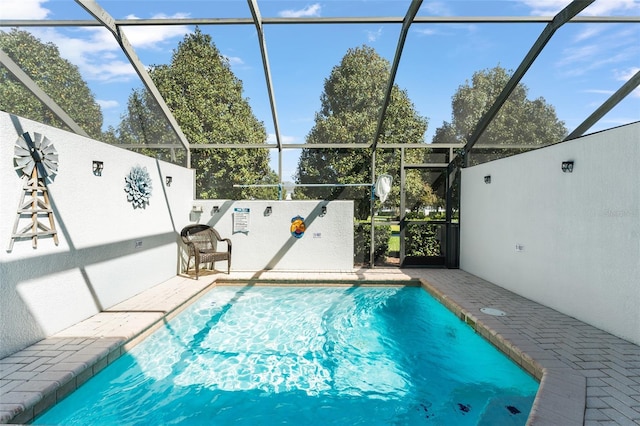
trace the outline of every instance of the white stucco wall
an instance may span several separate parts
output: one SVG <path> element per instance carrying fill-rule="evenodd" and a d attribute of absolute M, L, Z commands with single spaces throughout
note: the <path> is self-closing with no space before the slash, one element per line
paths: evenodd
<path fill-rule="evenodd" d="M 262 200 L 240 201 L 218 200 L 195 200 L 192 205 L 202 209 L 202 214 L 191 213 L 191 221 L 211 225 L 225 238 L 230 238 L 232 242 L 232 271 L 257 271 L 265 269 L 288 271 L 353 271 L 353 218 L 354 210 L 353 201 L 268 201 Z M 250 217 L 249 232 L 233 232 L 233 213 L 236 208 L 248 208 Z M 302 238 L 294 238 L 290 233 L 291 220 L 296 216 L 304 217 L 307 229 Z M 220 262 L 216 267 L 220 270 L 226 270 L 226 262 Z M 321 216 L 321 206 L 327 206 L 326 214 Z M 272 211 L 270 215 L 266 215 L 265 210 L 269 205 Z M 214 205 L 219 207 L 219 213 L 212 212 Z"/>
<path fill-rule="evenodd" d="M 640 345 L 640 123 L 635 123 L 535 151 L 465 169 L 462 173 L 461 202 L 461 268 L 484 279 Z M 561 162 L 574 160 L 574 173 L 562 173 Z M 491 175 L 491 184 L 484 184 L 485 175 Z M 516 245 L 523 246 L 519 252 Z"/>
<path fill-rule="evenodd" d="M 121 149 L 25 119 L 0 112 L 0 234 L 0 325 L 0 357 L 4 356 L 69 326 L 167 279 L 175 275 L 179 269 L 179 231 L 187 222 L 193 196 L 193 171 Z M 23 186 L 23 180 L 13 166 L 14 142 L 22 132 L 39 132 L 51 140 L 59 154 L 59 171 L 48 188 L 53 208 L 60 245 L 55 245 L 52 238 L 39 238 L 37 249 L 33 249 L 30 240 L 15 241 L 12 251 L 7 251 Z M 137 165 L 146 167 L 152 179 L 153 190 L 149 205 L 143 209 L 134 209 L 125 197 L 125 179 L 132 167 Z M 103 176 L 93 176 L 92 160 L 104 161 Z M 164 178 L 167 174 L 173 177 L 172 186 L 166 187 Z"/>

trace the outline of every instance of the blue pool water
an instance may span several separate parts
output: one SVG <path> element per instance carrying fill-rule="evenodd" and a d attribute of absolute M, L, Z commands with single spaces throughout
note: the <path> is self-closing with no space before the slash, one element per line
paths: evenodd
<path fill-rule="evenodd" d="M 539 384 L 419 287 L 270 287 L 234 286 L 215 288 L 38 419 L 35 424 L 78 425 L 277 425 L 417 425 L 421 424 L 490 425 L 525 425 Z"/>

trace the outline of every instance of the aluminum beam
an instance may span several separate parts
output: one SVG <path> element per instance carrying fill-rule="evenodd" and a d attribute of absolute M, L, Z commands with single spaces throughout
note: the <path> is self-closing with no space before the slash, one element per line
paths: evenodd
<path fill-rule="evenodd" d="M 489 110 L 485 113 L 476 126 L 473 132 L 467 140 L 464 150 L 465 154 L 471 150 L 494 118 L 502 106 L 538 56 L 556 31 L 559 28 L 596 0 L 575 0 L 557 14 L 553 19 L 544 29 L 529 51 Z M 465 164 L 469 156 L 465 155 Z"/>
<path fill-rule="evenodd" d="M 388 144 L 379 144 L 377 149 L 426 149 L 432 152 L 441 151 L 448 151 L 452 149 L 462 149 L 465 145 L 461 143 L 424 144 L 418 143 L 390 143 Z M 231 149 L 235 148 L 248 149 L 278 149 L 277 144 L 267 143 L 260 144 L 242 143 L 218 143 L 214 144 L 190 144 L 190 150 L 209 149 Z M 283 144 L 281 150 L 292 149 L 365 149 L 369 148 L 369 144 L 365 143 L 353 143 L 337 144 L 327 143 L 309 144 L 302 143 L 298 144 Z M 503 150 L 522 149 L 527 149 L 532 150 L 551 145 L 552 144 L 538 145 L 514 144 L 482 144 L 474 146 L 474 150 L 479 151 L 487 149 L 499 149 Z M 116 146 L 127 148 L 183 148 L 178 144 L 113 144 Z"/>
<path fill-rule="evenodd" d="M 492 23 L 496 24 L 507 23 L 524 23 L 543 24 L 552 22 L 553 17 L 545 16 L 416 16 L 412 23 L 445 24 L 468 23 Z M 119 19 L 114 21 L 116 26 L 149 26 L 160 25 L 164 26 L 179 25 L 253 25 L 255 21 L 251 18 L 159 18 L 157 19 Z M 296 25 L 305 24 L 402 24 L 404 17 L 320 17 L 298 18 L 268 18 L 262 17 L 262 23 L 266 25 L 277 24 L 285 25 L 290 24 Z M 28 19 L 8 19 L 0 21 L 0 27 L 92 27 L 103 26 L 94 20 L 58 20 L 44 19 L 38 20 Z M 567 23 L 640 23 L 640 16 L 575 16 Z"/>
<path fill-rule="evenodd" d="M 253 21 L 255 24 L 258 36 L 262 59 L 265 77 L 271 109 L 277 146 L 280 152 L 282 149 L 282 145 L 275 98 L 274 94 L 266 44 L 265 40 L 262 20 L 259 9 L 257 4 L 257 0 L 247 0 L 253 17 Z M 282 177 L 280 170 L 279 177 Z M 279 169 L 281 169 L 281 164 L 279 164 Z"/>
<path fill-rule="evenodd" d="M 398 67 L 408 32 L 409 28 L 419 9 L 422 3 L 422 0 L 412 0 L 406 15 L 403 20 L 401 31 L 395 54 L 393 63 L 391 67 L 390 74 L 383 103 L 380 112 L 376 129 L 371 147 L 374 152 L 377 146 L 379 139 L 391 94 L 393 88 Z"/>
<path fill-rule="evenodd" d="M 153 82 L 150 76 L 142 64 L 134 50 L 125 35 L 116 24 L 114 19 L 99 5 L 93 0 L 75 0 L 81 6 L 105 27 L 111 32 L 134 68 L 136 72 L 144 84 L 156 101 L 178 139 L 186 150 L 187 156 L 187 166 L 190 167 L 190 155 L 189 142 L 166 104 L 162 96 Z"/>
<path fill-rule="evenodd" d="M 595 111 L 582 123 L 565 138 L 564 141 L 577 138 L 581 136 L 631 92 L 640 85 L 640 71 L 639 71 L 633 76 L 611 96 Z"/>
<path fill-rule="evenodd" d="M 90 137 L 81 126 L 80 126 L 50 97 L 41 89 L 35 81 L 22 70 L 20 66 L 13 61 L 4 51 L 0 50 L 0 63 L 17 79 L 57 117 L 75 133 L 86 137 Z"/>

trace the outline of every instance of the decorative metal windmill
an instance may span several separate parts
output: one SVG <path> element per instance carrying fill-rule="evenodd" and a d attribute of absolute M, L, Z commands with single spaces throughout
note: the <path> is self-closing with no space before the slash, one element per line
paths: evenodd
<path fill-rule="evenodd" d="M 34 140 L 30 137 L 29 133 L 25 133 L 15 141 L 14 154 L 15 169 L 21 171 L 25 182 L 23 188 L 21 200 L 19 204 L 8 250 L 10 252 L 16 239 L 22 239 L 31 238 L 33 248 L 37 248 L 37 237 L 52 236 L 56 245 L 58 245 L 58 238 L 46 183 L 58 171 L 58 156 L 54 146 L 48 138 L 38 133 L 34 133 Z M 48 216 L 49 226 L 43 224 L 40 219 Z M 19 230 L 20 222 L 28 221 L 28 224 Z"/>

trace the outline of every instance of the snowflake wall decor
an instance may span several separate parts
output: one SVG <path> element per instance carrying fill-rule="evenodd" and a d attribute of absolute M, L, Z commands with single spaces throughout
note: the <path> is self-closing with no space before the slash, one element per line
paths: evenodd
<path fill-rule="evenodd" d="M 149 204 L 149 200 L 152 190 L 152 182 L 146 167 L 136 166 L 131 168 L 131 170 L 128 176 L 125 177 L 125 190 L 127 193 L 127 201 L 131 202 L 134 208 L 146 208 L 146 205 Z"/>

